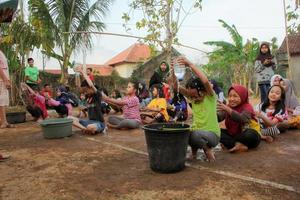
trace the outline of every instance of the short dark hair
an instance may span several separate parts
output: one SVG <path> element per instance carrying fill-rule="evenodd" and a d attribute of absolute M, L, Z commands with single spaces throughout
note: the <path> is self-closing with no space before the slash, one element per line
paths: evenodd
<path fill-rule="evenodd" d="M 135 81 L 132 80 L 128 82 L 131 83 L 133 85 L 134 89 L 138 90 L 139 86 L 139 83 Z"/>
<path fill-rule="evenodd" d="M 90 87 L 87 81 L 85 80 L 81 82 L 81 87 Z"/>
<path fill-rule="evenodd" d="M 193 77 L 189 79 L 186 84 L 186 88 L 195 89 L 199 92 L 197 93 L 202 92 L 206 92 L 205 86 L 204 85 L 200 78 L 196 77 L 198 78 L 195 78 Z"/>
<path fill-rule="evenodd" d="M 48 83 L 44 84 L 44 88 L 48 86 L 50 86 L 50 84 L 46 84 Z"/>
<path fill-rule="evenodd" d="M 158 95 L 160 98 L 164 98 L 165 97 L 164 94 L 163 89 L 163 85 L 161 84 L 155 84 L 151 86 L 151 91 L 152 93 L 154 88 L 156 88 L 158 91 Z"/>
<path fill-rule="evenodd" d="M 93 69 L 91 68 L 87 68 L 88 71 L 89 69 L 92 73 Z"/>
<path fill-rule="evenodd" d="M 28 57 L 27 62 L 34 61 L 34 59 L 33 58 L 29 58 Z"/>

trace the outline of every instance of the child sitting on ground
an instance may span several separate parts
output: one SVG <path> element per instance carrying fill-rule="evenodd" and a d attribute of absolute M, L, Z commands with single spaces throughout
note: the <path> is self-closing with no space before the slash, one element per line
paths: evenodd
<path fill-rule="evenodd" d="M 63 86 L 59 86 L 56 91 L 57 95 L 56 99 L 51 98 L 46 95 L 47 104 L 55 109 L 55 110 L 59 115 L 60 117 L 71 116 L 72 116 L 72 111 L 73 107 L 72 105 L 72 101 L 69 96 L 65 87 Z"/>
<path fill-rule="evenodd" d="M 83 133 L 88 134 L 94 134 L 101 133 L 105 131 L 105 125 L 103 115 L 101 111 L 101 106 L 102 96 L 101 91 L 97 89 L 87 75 L 82 72 L 82 69 L 78 69 L 77 71 L 81 73 L 83 76 L 85 80 L 81 83 L 80 93 L 84 94 L 87 98 L 87 105 L 88 119 L 79 119 L 72 117 L 73 119 L 73 125 L 78 128 L 82 130 Z"/>
<path fill-rule="evenodd" d="M 169 120 L 169 116 L 167 110 L 167 102 L 163 94 L 163 89 L 160 84 L 154 84 L 152 87 L 152 95 L 153 99 L 152 100 L 146 107 L 141 109 L 142 111 L 141 115 L 143 123 L 146 124 L 157 122 L 161 123 L 162 122 L 168 122 Z"/>
<path fill-rule="evenodd" d="M 208 161 L 214 161 L 215 159 L 214 153 L 212 149 L 214 147 L 219 143 L 220 134 L 220 130 L 217 117 L 217 97 L 209 81 L 205 75 L 193 64 L 184 57 L 179 57 L 181 58 L 176 59 L 179 65 L 184 65 L 188 67 L 195 73 L 196 77 L 192 77 L 186 84 L 186 88 L 179 86 L 179 92 L 188 98 L 192 99 L 192 108 L 193 114 L 192 131 L 190 135 L 189 144 L 192 149 L 192 154 L 191 158 L 196 159 L 198 149 L 203 149 L 205 153 L 206 157 Z M 177 88 L 178 82 L 173 69 L 173 88 Z"/>
<path fill-rule="evenodd" d="M 168 102 L 171 107 L 169 108 L 168 109 L 168 113 L 173 119 L 173 121 L 184 121 L 187 119 L 188 115 L 188 109 L 187 102 L 184 96 L 180 93 L 178 93 L 175 91 L 173 95 L 173 98 Z"/>
<path fill-rule="evenodd" d="M 141 123 L 139 101 L 138 97 L 136 96 L 136 92 L 138 87 L 137 83 L 131 82 L 129 82 L 127 87 L 126 96 L 120 100 L 116 99 L 110 98 L 103 93 L 102 92 L 102 96 L 103 100 L 110 104 L 116 105 L 117 106 L 122 107 L 123 113 L 123 117 L 114 116 L 110 116 L 108 119 L 108 126 L 112 128 L 121 129 L 132 129 L 139 128 Z"/>
<path fill-rule="evenodd" d="M 221 137 L 220 142 L 223 146 L 223 148 L 229 150 L 229 152 L 242 152 L 252 148 L 256 148 L 260 143 L 259 126 L 255 117 L 255 113 L 253 108 L 249 101 L 247 88 L 240 85 L 234 85 L 229 89 L 228 96 L 228 106 L 222 102 L 218 102 L 218 115 L 219 121 L 225 120 L 226 129 L 221 129 Z M 253 123 L 257 125 L 256 128 L 249 126 Z"/>
<path fill-rule="evenodd" d="M 40 121 L 45 119 L 48 117 L 48 113 L 46 108 L 46 104 L 45 97 L 44 97 L 38 93 L 39 90 L 36 86 L 34 91 L 32 88 L 31 88 L 25 83 L 21 83 L 21 89 L 23 93 L 24 97 L 25 95 L 26 107 L 27 111 L 31 114 L 35 121 Z"/>
<path fill-rule="evenodd" d="M 267 99 L 256 107 L 256 115 L 259 119 L 259 120 L 261 127 L 261 132 L 262 136 L 269 136 L 274 137 L 278 135 L 286 129 L 286 125 L 285 127 L 282 122 L 283 122 L 288 119 L 288 114 L 284 103 L 285 101 L 285 94 L 284 90 L 281 86 L 277 85 L 273 85 L 269 90 L 267 94 Z M 271 140 L 268 141 L 271 142 Z"/>

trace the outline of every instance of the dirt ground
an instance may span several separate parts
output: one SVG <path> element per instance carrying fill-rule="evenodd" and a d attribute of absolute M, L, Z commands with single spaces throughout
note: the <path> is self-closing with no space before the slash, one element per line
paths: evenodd
<path fill-rule="evenodd" d="M 120 199 L 130 200 L 175 199 L 250 199 L 279 199 L 300 200 L 300 131 L 290 131 L 279 136 L 273 144 L 262 143 L 258 149 L 246 153 L 232 154 L 220 151 L 216 152 L 217 161 L 213 163 L 208 163 L 200 160 L 187 163 L 188 167 L 184 171 L 173 174 L 159 174 L 151 171 L 149 167 L 145 138 L 142 130 L 128 131 L 117 131 L 109 130 L 107 136 L 100 135 L 94 136 L 85 136 L 77 132 L 69 138 L 50 140 L 44 139 L 38 125 L 32 122 L 28 122 L 10 130 L 0 130 L 0 152 L 9 152 L 12 157 L 9 161 L 0 163 L 0 199 L 7 200 L 43 200 Z"/>

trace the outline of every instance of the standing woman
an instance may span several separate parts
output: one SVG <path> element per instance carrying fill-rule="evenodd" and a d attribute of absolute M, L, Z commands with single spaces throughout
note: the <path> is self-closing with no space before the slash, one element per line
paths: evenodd
<path fill-rule="evenodd" d="M 163 61 L 158 68 L 154 73 L 151 78 L 149 84 L 149 88 L 156 84 L 159 84 L 163 86 L 163 92 L 166 99 L 167 100 L 171 99 L 170 98 L 169 91 L 169 87 L 167 83 L 166 84 L 167 80 L 168 74 L 170 70 L 170 68 L 167 62 L 165 61 Z"/>
<path fill-rule="evenodd" d="M 267 97 L 267 92 L 270 87 L 270 82 L 271 78 L 274 74 L 274 71 L 276 67 L 269 45 L 270 44 L 265 43 L 261 43 L 260 50 L 259 54 L 256 59 L 255 64 L 255 71 L 258 84 L 260 89 L 261 101 L 262 103 Z"/>

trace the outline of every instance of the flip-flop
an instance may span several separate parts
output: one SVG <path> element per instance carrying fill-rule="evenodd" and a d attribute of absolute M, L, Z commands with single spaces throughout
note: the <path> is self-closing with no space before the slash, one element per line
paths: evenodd
<path fill-rule="evenodd" d="M 7 124 L 5 125 L 1 125 L 0 129 L 1 127 L 1 129 L 10 128 L 15 128 L 15 126 L 11 124 Z"/>
<path fill-rule="evenodd" d="M 6 155 L 0 154 L 0 162 L 2 162 L 8 160 L 10 157 L 10 155 Z"/>

